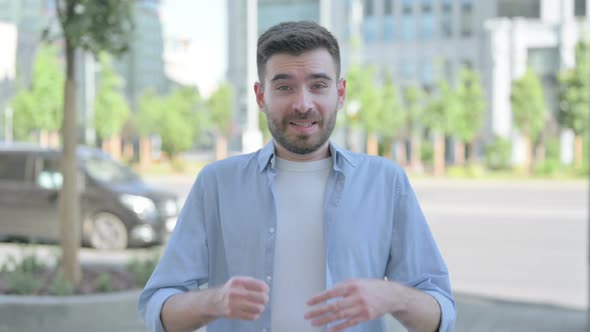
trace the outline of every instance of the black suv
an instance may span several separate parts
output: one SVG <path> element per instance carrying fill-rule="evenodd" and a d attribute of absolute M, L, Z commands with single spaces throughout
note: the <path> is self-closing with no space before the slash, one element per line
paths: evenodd
<path fill-rule="evenodd" d="M 77 151 L 80 175 L 81 227 L 83 243 L 98 249 L 121 249 L 132 246 L 162 243 L 174 227 L 178 212 L 178 205 L 176 196 L 149 187 L 129 168 L 115 161 L 108 155 L 97 149 L 84 147 L 79 147 Z M 59 239 L 60 229 L 57 206 L 59 190 L 62 184 L 62 176 L 60 170 L 60 151 L 26 144 L 0 144 L 0 236 L 11 238 L 22 238 L 54 241 Z"/>

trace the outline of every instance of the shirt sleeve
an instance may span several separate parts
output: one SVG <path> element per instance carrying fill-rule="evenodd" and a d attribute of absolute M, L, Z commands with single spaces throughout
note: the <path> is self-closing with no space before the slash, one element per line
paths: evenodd
<path fill-rule="evenodd" d="M 191 189 L 179 216 L 177 223 L 160 260 L 142 292 L 138 302 L 138 310 L 149 331 L 165 332 L 160 315 L 163 304 L 170 297 L 176 294 L 191 291 L 208 281 L 208 252 L 204 212 L 203 197 L 204 192 L 202 174 L 202 170 Z"/>
<path fill-rule="evenodd" d="M 392 239 L 392 243 L 389 260 L 386 269 L 386 275 L 387 279 L 396 281 L 420 290 L 434 297 L 440 306 L 441 310 L 441 319 L 439 331 L 444 332 L 452 331 L 456 317 L 456 311 L 455 302 L 451 292 L 448 270 L 436 244 L 414 192 L 404 171 L 398 179 L 396 186 Z"/>

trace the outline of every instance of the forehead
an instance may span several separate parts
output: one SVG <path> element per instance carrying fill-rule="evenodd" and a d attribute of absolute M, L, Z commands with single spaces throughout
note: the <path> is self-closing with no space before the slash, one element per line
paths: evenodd
<path fill-rule="evenodd" d="M 265 76 L 265 80 L 270 80 L 277 75 L 282 74 L 286 74 L 294 77 L 295 78 L 304 77 L 310 74 L 324 73 L 336 81 L 336 63 L 328 51 L 322 48 L 305 52 L 299 55 L 295 55 L 284 53 L 277 53 L 270 57 L 266 64 Z"/>

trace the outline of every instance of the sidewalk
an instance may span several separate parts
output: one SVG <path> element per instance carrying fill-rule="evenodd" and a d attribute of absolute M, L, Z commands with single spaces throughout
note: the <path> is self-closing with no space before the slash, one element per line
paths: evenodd
<path fill-rule="evenodd" d="M 456 294 L 458 317 L 454 332 L 498 332 L 502 331 L 529 332 L 586 332 L 586 311 L 558 307 L 547 305 L 513 302 L 491 299 L 470 295 Z M 391 332 L 406 331 L 401 325 L 391 319 Z"/>

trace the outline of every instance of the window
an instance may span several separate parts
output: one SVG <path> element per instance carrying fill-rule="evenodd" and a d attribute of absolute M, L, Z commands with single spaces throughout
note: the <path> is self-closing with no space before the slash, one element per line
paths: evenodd
<path fill-rule="evenodd" d="M 416 38 L 416 23 L 414 14 L 413 9 L 413 0 L 403 0 L 402 20 L 401 21 L 402 26 L 401 33 L 402 39 L 407 40 L 412 40 Z"/>
<path fill-rule="evenodd" d="M 424 59 L 421 61 L 420 76 L 422 77 L 420 77 L 422 84 L 427 85 L 431 85 L 434 81 L 434 67 L 432 61 L 429 59 Z"/>
<path fill-rule="evenodd" d="M 384 13 L 387 17 L 387 15 L 392 15 L 394 11 L 393 10 L 393 0 L 384 0 Z"/>
<path fill-rule="evenodd" d="M 461 37 L 470 37 L 473 33 L 473 5 L 471 0 L 463 0 L 461 6 L 460 20 L 461 26 Z"/>
<path fill-rule="evenodd" d="M 422 8 L 422 13 L 420 19 L 420 37 L 423 39 L 428 40 L 433 38 L 435 31 L 434 16 L 432 12 L 432 7 L 428 6 Z"/>
<path fill-rule="evenodd" d="M 366 17 L 370 17 L 374 16 L 374 1 L 372 0 L 365 0 L 364 3 L 363 10 L 365 18 Z"/>
<path fill-rule="evenodd" d="M 7 154 L 0 156 L 0 180 L 17 181 L 25 181 L 26 159 L 26 154 Z"/>
<path fill-rule="evenodd" d="M 37 186 L 50 190 L 56 190 L 61 188 L 63 183 L 63 177 L 60 171 L 59 161 L 54 159 L 43 159 L 41 169 L 37 177 L 36 182 Z"/>
<path fill-rule="evenodd" d="M 517 1 L 511 0 L 498 0 L 497 5 L 497 12 L 499 17 L 506 17 L 510 18 L 515 17 L 536 18 L 540 18 L 540 0 L 521 0 Z"/>
<path fill-rule="evenodd" d="M 385 16 L 383 19 L 383 39 L 387 41 L 391 41 L 395 40 L 395 21 L 393 16 Z"/>
<path fill-rule="evenodd" d="M 366 17 L 363 21 L 362 23 L 363 39 L 368 42 L 376 41 L 377 37 L 377 33 L 376 18 L 374 17 Z"/>
<path fill-rule="evenodd" d="M 448 0 L 442 3 L 440 19 L 440 29 L 442 38 L 450 39 L 453 35 L 453 10 L 452 3 Z"/>
<path fill-rule="evenodd" d="M 584 17 L 587 15 L 586 0 L 575 0 L 574 11 L 574 16 L 579 17 Z"/>

